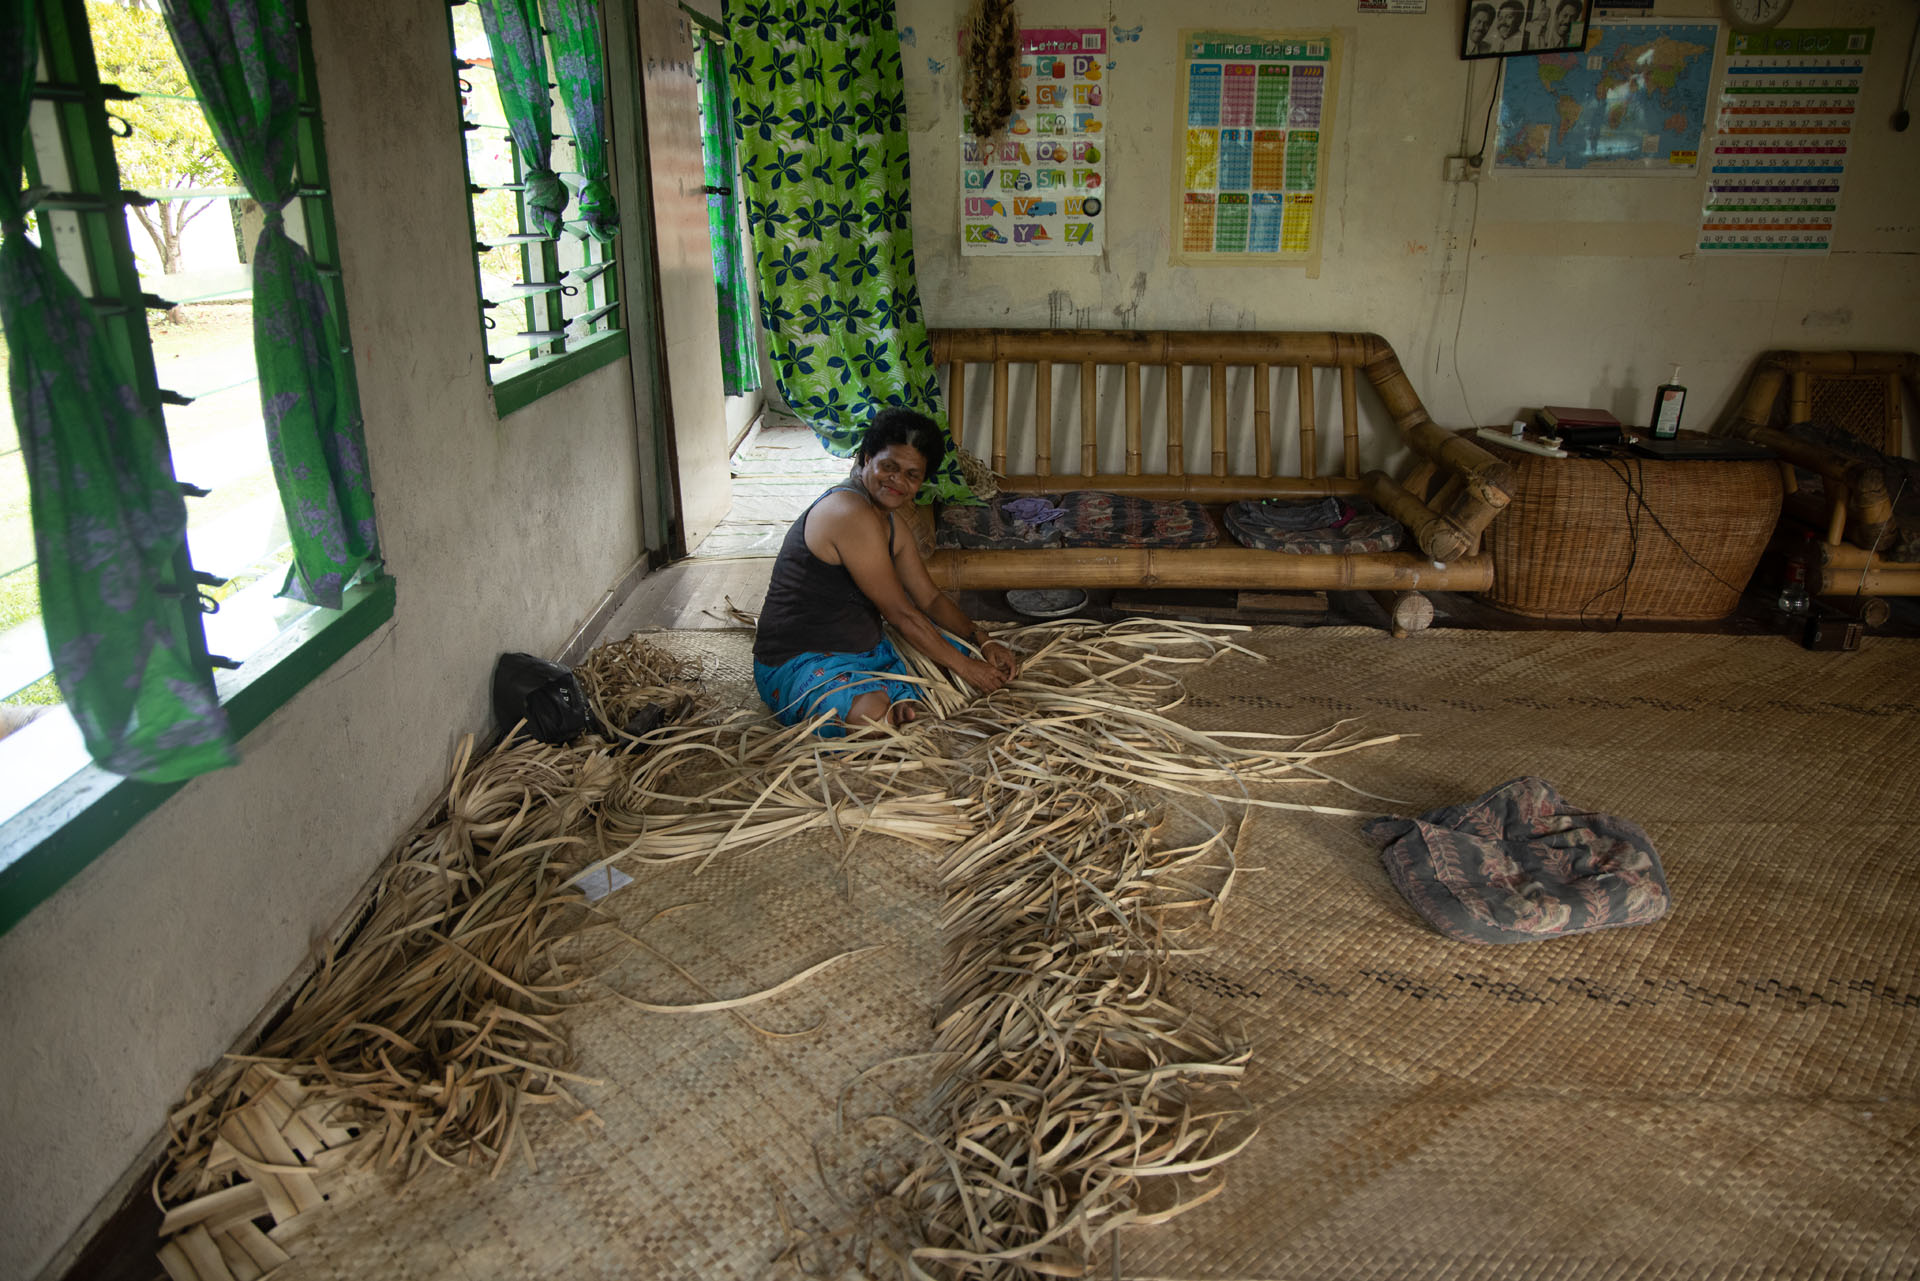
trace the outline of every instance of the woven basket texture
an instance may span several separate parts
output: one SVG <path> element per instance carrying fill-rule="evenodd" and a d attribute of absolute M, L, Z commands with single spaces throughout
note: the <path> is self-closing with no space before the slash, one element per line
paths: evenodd
<path fill-rule="evenodd" d="M 1706 620 L 1732 613 L 1763 552 L 1781 509 L 1782 484 L 1777 464 L 1769 461 L 1660 461 L 1635 458 L 1553 459 L 1489 445 L 1516 469 L 1513 503 L 1488 528 L 1483 543 L 1494 559 L 1494 582 L 1482 598 L 1503 609 L 1532 617 L 1587 620 L 1636 619 Z"/>
<path fill-rule="evenodd" d="M 1314 785 L 1277 796 L 1410 815 L 1533 772 L 1575 802 L 1633 819 L 1653 836 L 1670 879 L 1674 909 L 1661 923 L 1498 949 L 1453 942 L 1428 929 L 1394 893 L 1357 818 L 1254 811 L 1240 837 L 1236 887 L 1207 952 L 1174 958 L 1170 998 L 1245 1038 L 1254 1053 L 1242 1090 L 1261 1129 L 1214 1200 L 1161 1227 L 1123 1230 L 1089 1275 L 1222 1281 L 1370 1278 L 1911 1278 L 1920 1264 L 1920 877 L 1914 876 L 1919 642 L 1877 638 L 1857 653 L 1812 653 L 1774 637 L 1433 631 L 1400 643 L 1372 630 L 1264 629 L 1249 639 L 1274 662 L 1234 656 L 1189 672 L 1180 719 L 1202 728 L 1304 733 L 1352 716 L 1368 731 L 1419 735 L 1327 763 L 1330 772 L 1393 802 Z M 842 872 L 826 842 L 800 840 L 750 856 L 649 870 L 613 900 L 627 926 L 725 996 L 755 990 L 851 946 L 884 945 L 746 1013 L 772 1030 L 820 1029 L 793 1040 L 766 1039 L 727 1015 L 652 1016 L 604 1000 L 579 1009 L 572 1024 L 598 1127 L 548 1115 L 536 1123 L 537 1171 L 432 1172 L 393 1195 L 373 1180 L 289 1247 L 294 1261 L 275 1278 L 798 1278 L 787 1231 L 832 1232 L 884 1135 L 836 1128 L 836 1112 L 918 1114 L 932 1079 L 923 1060 L 875 1066 L 929 1047 L 940 960 L 934 855 L 867 841 Z M 621 989 L 656 1000 L 704 999 L 664 964 L 639 955 L 613 976 Z M 665 637 L 675 648 L 712 655 L 722 682 L 742 681 L 749 636 L 714 632 Z M 810 1276 L 859 1277 L 842 1262 L 816 1255 Z"/>

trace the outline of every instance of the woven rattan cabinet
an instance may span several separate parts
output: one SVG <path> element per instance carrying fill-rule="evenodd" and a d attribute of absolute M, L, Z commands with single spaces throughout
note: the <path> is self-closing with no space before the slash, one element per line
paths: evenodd
<path fill-rule="evenodd" d="M 1493 583 L 1482 599 L 1502 609 L 1532 617 L 1600 622 L 1620 617 L 1641 620 L 1705 620 L 1732 613 L 1764 550 L 1780 510 L 1783 486 L 1778 463 L 1767 461 L 1549 458 L 1491 445 L 1487 447 L 1515 468 L 1514 497 L 1506 513 L 1487 530 L 1484 544 L 1494 563 Z"/>

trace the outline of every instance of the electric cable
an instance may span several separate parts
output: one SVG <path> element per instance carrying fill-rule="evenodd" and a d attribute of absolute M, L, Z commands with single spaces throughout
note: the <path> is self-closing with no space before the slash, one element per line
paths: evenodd
<path fill-rule="evenodd" d="M 1489 145 L 1494 108 L 1500 97 L 1501 81 L 1506 61 L 1502 57 L 1496 65 L 1493 81 L 1493 91 L 1490 95 L 1480 143 L 1472 157 L 1474 167 L 1480 170 L 1484 161 L 1486 149 Z"/>
<path fill-rule="evenodd" d="M 1464 263 L 1455 329 L 1451 345 L 1453 371 L 1470 421 L 1478 425 L 1480 420 L 1471 405 L 1471 401 L 1459 363 L 1459 350 L 1470 281 L 1474 242 L 1477 234 L 1478 200 L 1479 185 L 1476 181 L 1473 185 L 1473 200 L 1463 252 Z M 1500 69 L 1506 63 L 1501 59 L 1497 67 L 1480 146 L 1471 159 L 1476 171 L 1482 168 L 1492 120 L 1493 107 L 1500 95 Z"/>
<path fill-rule="evenodd" d="M 1916 65 L 1920 65 L 1920 9 L 1917 9 L 1914 31 L 1911 35 L 1905 70 L 1897 106 L 1890 123 L 1894 132 L 1904 132 L 1910 122 L 1910 115 L 1907 104 L 1915 73 Z"/>
<path fill-rule="evenodd" d="M 1860 580 L 1856 587 L 1855 596 L 1864 595 L 1868 575 L 1870 571 L 1873 557 L 1877 554 L 1878 548 L 1888 529 L 1898 522 L 1898 505 L 1907 485 L 1907 476 L 1903 474 L 1890 503 L 1891 513 L 1889 519 L 1877 533 L 1873 543 L 1868 549 L 1868 555 L 1861 568 Z"/>
<path fill-rule="evenodd" d="M 1621 591 L 1621 599 L 1611 629 L 1617 629 L 1623 621 L 1627 595 L 1626 589 L 1638 560 L 1640 512 L 1644 513 L 1683 557 L 1737 597 L 1745 595 L 1745 586 L 1732 583 L 1694 555 L 1668 526 L 1646 497 L 1644 472 L 1645 459 L 1622 459 L 1623 466 L 1616 471 L 1613 458 L 1601 457 L 1609 473 L 1620 479 L 1626 490 L 1626 519 L 1629 542 L 1628 564 L 1620 577 L 1590 596 L 1581 605 L 1579 616 L 1584 625 L 1587 621 L 1587 609 L 1595 601 L 1616 590 Z M 1630 464 L 1639 465 L 1639 479 L 1637 485 Z"/>

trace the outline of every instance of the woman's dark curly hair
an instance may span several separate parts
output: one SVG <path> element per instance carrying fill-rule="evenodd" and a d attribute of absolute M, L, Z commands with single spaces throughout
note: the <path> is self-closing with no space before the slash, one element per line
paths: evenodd
<path fill-rule="evenodd" d="M 914 410 L 898 407 L 882 409 L 867 425 L 854 456 L 856 464 L 863 465 L 891 445 L 906 444 L 921 453 L 926 462 L 925 474 L 929 479 L 939 471 L 948 450 L 948 437 L 932 419 Z"/>

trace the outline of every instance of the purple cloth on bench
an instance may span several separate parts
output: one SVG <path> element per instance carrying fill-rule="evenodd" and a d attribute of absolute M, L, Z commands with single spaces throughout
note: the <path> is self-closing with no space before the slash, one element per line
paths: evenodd
<path fill-rule="evenodd" d="M 1057 548 L 1062 545 L 1057 519 L 1061 511 L 1049 495 L 1010 496 L 1002 494 L 986 505 L 969 507 L 945 505 L 940 508 L 936 520 L 934 543 L 936 548 L 979 550 Z M 1054 517 L 1037 522 L 1021 519 L 1021 513 L 1034 510 L 1029 504 L 1040 503 L 1043 509 L 1054 513 Z"/>

